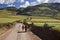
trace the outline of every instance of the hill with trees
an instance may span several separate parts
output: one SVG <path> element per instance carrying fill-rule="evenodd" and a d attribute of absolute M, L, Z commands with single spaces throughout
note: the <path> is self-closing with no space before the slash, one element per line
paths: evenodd
<path fill-rule="evenodd" d="M 43 4 L 42 4 L 34 6 L 30 6 L 26 8 L 21 8 L 17 9 L 16 7 L 12 7 L 0 8 L 0 14 L 7 14 L 18 15 L 22 15 L 35 16 L 44 16 L 51 17 L 55 18 L 53 17 L 58 18 L 60 17 L 60 3 L 45 3 Z"/>
<path fill-rule="evenodd" d="M 7 16 L 12 15 L 16 15 L 18 13 L 16 12 L 17 8 L 15 7 L 7 7 L 5 8 L 0 8 L 0 15 L 2 16 L 6 16 L 9 15 Z"/>
<path fill-rule="evenodd" d="M 21 15 L 22 14 L 23 15 L 36 16 L 42 16 L 55 17 L 60 17 L 60 3 L 45 3 L 43 4 L 42 4 L 34 6 L 30 6 L 26 8 L 19 8 L 17 12 L 19 12 L 16 14 Z"/>

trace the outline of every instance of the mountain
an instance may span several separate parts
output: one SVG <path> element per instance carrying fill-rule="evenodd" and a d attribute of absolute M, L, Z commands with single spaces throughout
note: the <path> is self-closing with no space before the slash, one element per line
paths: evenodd
<path fill-rule="evenodd" d="M 54 18 L 60 18 L 60 3 L 45 3 L 38 5 L 34 6 L 30 6 L 26 8 L 22 8 L 24 7 L 17 9 L 18 8 L 11 6 L 13 7 L 10 7 L 0 8 L 0 14 L 7 14 L 5 13 L 9 14 L 18 15 L 22 15 L 35 16 L 41 16 L 54 17 L 52 18 L 56 17 Z"/>
<path fill-rule="evenodd" d="M 16 15 L 18 13 L 16 12 L 17 8 L 15 7 L 6 7 L 4 8 L 0 8 L 0 16 L 5 16 Z"/>
<path fill-rule="evenodd" d="M 21 15 L 21 14 L 23 15 L 27 15 L 34 16 L 32 15 L 37 16 L 49 16 L 50 17 L 55 16 L 53 17 L 58 16 L 60 16 L 60 3 L 45 3 L 38 5 L 34 6 L 30 6 L 26 8 L 21 8 L 18 10 L 18 14 Z"/>

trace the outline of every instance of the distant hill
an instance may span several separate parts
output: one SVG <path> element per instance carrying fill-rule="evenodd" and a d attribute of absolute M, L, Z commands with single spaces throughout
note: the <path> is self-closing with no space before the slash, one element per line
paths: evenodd
<path fill-rule="evenodd" d="M 19 8 L 18 11 L 18 15 L 22 15 L 20 14 L 25 15 L 27 15 L 34 16 L 32 15 L 37 16 L 47 16 L 51 17 L 54 16 L 52 17 L 59 16 L 60 16 L 60 3 L 46 3 L 42 4 L 34 6 L 30 6 L 26 8 Z"/>
<path fill-rule="evenodd" d="M 15 7 L 6 7 L 4 8 L 0 8 L 0 14 L 1 16 L 12 15 L 16 15 L 18 13 L 16 12 L 17 8 Z"/>
<path fill-rule="evenodd" d="M 5 14 L 8 15 L 6 14 L 11 15 L 9 14 L 14 15 L 22 15 L 35 16 L 41 16 L 54 17 L 60 17 L 60 3 L 46 3 L 42 4 L 34 6 L 30 6 L 26 8 L 21 8 L 17 9 L 16 7 L 12 7 L 0 8 L 0 16 L 1 14 Z"/>

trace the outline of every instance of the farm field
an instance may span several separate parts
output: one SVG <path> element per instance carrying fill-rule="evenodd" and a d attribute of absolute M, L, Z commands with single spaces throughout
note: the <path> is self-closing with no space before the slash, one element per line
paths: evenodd
<path fill-rule="evenodd" d="M 9 23 L 7 22 L 11 23 L 16 21 L 25 19 L 27 17 L 25 16 L 6 16 L 8 17 L 4 16 L 5 17 L 1 16 L 0 17 L 0 23 Z"/>
<path fill-rule="evenodd" d="M 46 23 L 50 26 L 54 26 L 55 27 L 51 27 L 55 30 L 59 30 L 60 32 L 60 20 L 47 17 L 34 16 L 29 16 L 19 15 L 17 16 L 6 16 L 8 17 L 4 16 L 5 17 L 1 16 L 0 17 L 0 25 L 2 23 L 6 23 L 10 22 L 11 23 L 18 20 L 22 20 L 26 19 L 27 21 L 28 24 L 31 24 L 33 21 L 34 25 L 39 26 L 43 26 L 45 22 Z M 29 17 L 33 18 L 30 20 L 27 19 Z"/>
<path fill-rule="evenodd" d="M 53 27 L 52 28 L 52 29 L 60 31 L 60 20 L 51 18 L 45 17 L 47 18 L 43 17 L 38 18 L 40 17 L 34 18 L 36 17 L 32 18 L 33 19 L 27 22 L 27 23 L 31 24 L 33 21 L 34 25 L 38 26 L 42 26 L 46 23 L 50 26 L 55 26 Z"/>

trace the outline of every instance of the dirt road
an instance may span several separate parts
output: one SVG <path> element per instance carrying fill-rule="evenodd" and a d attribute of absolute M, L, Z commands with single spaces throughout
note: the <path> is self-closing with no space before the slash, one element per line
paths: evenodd
<path fill-rule="evenodd" d="M 17 40 L 40 40 L 40 38 L 39 38 L 31 32 L 26 32 L 24 33 L 18 33 Z"/>
<path fill-rule="evenodd" d="M 0 40 L 41 40 L 41 39 L 30 31 L 21 33 L 19 33 L 17 32 L 21 30 L 19 28 L 21 24 L 22 23 L 17 23 L 14 28 L 11 29 L 9 33 L 9 31 L 5 33 L 3 34 L 5 35 L 0 36 Z"/>

